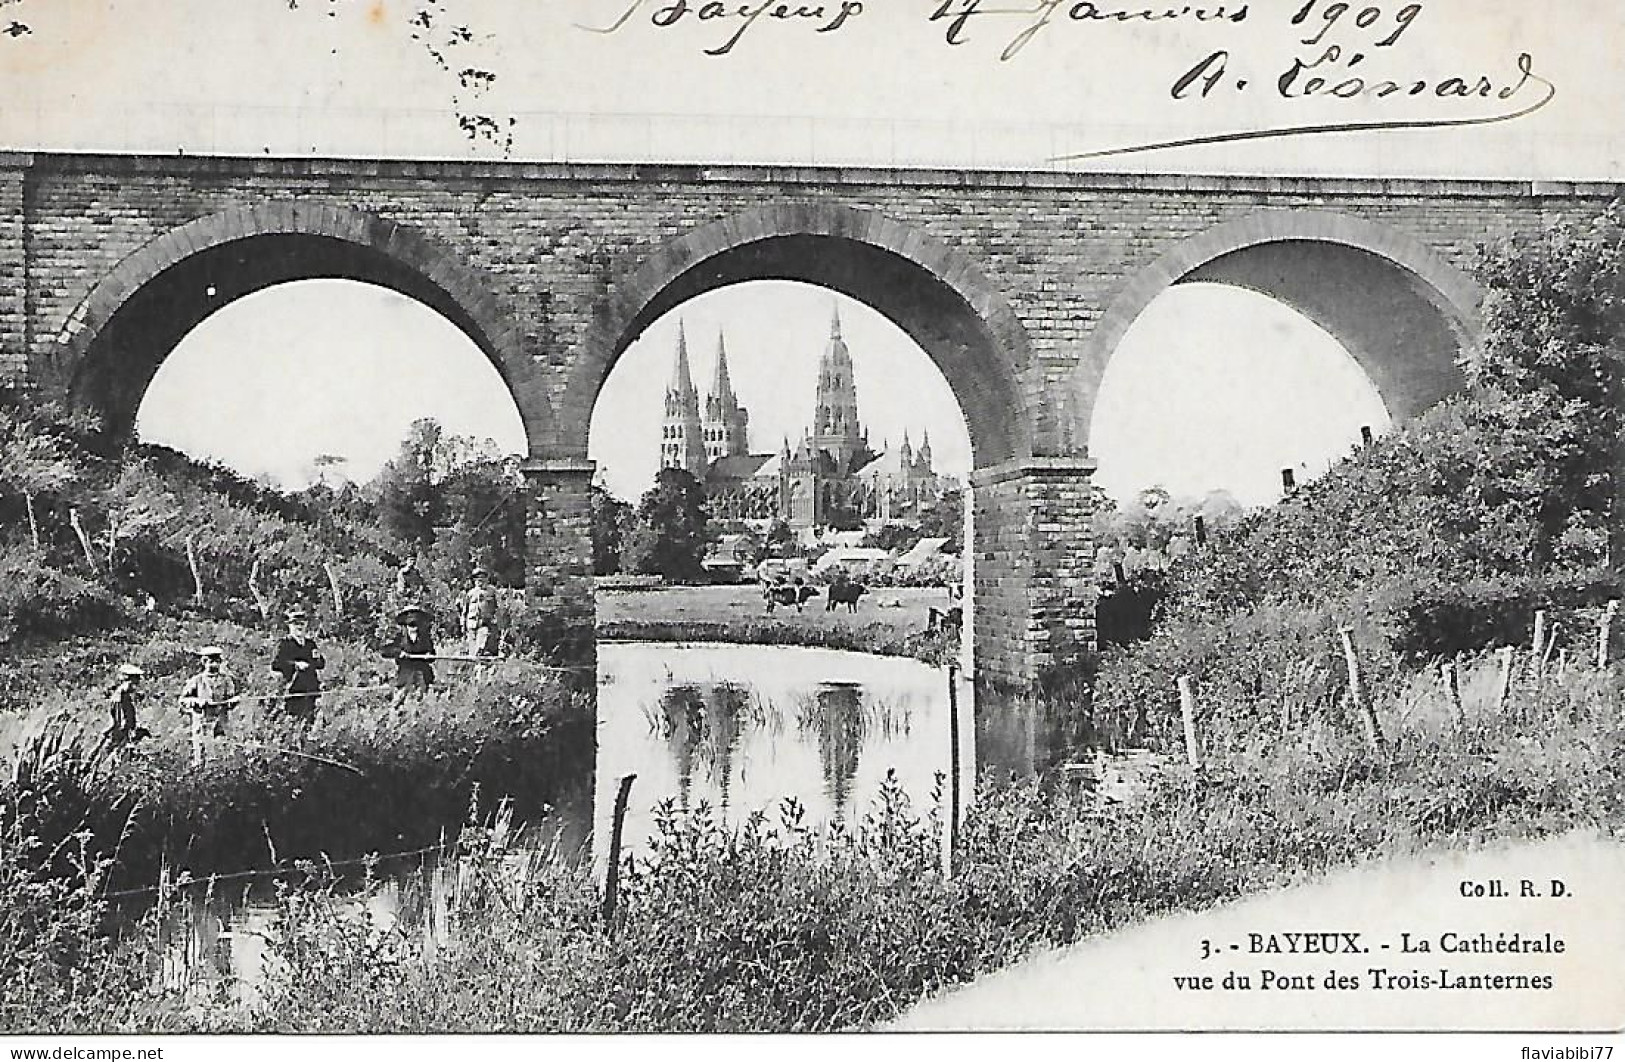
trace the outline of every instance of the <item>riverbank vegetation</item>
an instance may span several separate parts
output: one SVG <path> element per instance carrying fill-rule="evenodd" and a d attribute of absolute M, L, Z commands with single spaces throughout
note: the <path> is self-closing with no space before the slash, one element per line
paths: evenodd
<path fill-rule="evenodd" d="M 1499 661 L 1486 657 L 1466 664 L 1462 710 L 1438 684 L 1418 684 L 1401 704 L 1382 704 L 1389 726 L 1387 752 L 1375 756 L 1356 720 L 1319 714 L 1267 732 L 1219 717 L 1203 732 L 1208 767 L 1199 775 L 1167 770 L 1136 798 L 1116 802 L 1070 780 L 1031 781 L 985 790 L 967 815 L 950 873 L 942 872 L 942 803 L 912 808 L 898 787 L 884 786 L 866 819 L 848 831 L 809 826 L 792 804 L 728 827 L 707 810 L 663 813 L 657 835 L 625 864 L 615 918 L 605 923 L 598 876 L 567 861 L 520 861 L 481 830 L 465 830 L 462 874 L 447 928 L 430 950 L 419 927 L 377 923 L 356 903 L 304 889 L 284 890 L 267 944 L 271 954 L 253 999 L 130 974 L 160 969 L 166 951 L 156 916 L 115 945 L 94 933 L 94 875 L 83 884 L 7 882 L 36 922 L 49 922 L 52 944 L 14 925 L 0 931 L 35 942 L 0 966 L 29 1009 L 6 1018 L 10 1028 L 408 1032 L 497 1030 L 530 1031 L 824 1030 L 885 1021 L 922 995 L 999 967 L 1041 945 L 1064 944 L 1163 912 L 1196 908 L 1362 859 L 1404 855 L 1425 847 L 1625 824 L 1625 732 L 1619 725 L 1625 673 L 1576 665 L 1499 699 Z"/>

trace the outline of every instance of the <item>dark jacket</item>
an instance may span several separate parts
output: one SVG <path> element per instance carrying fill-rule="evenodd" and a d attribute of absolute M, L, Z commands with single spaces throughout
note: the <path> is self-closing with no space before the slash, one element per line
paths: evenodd
<path fill-rule="evenodd" d="M 313 694 L 319 692 L 321 685 L 319 672 L 325 665 L 325 659 L 320 653 L 313 638 L 307 638 L 303 643 L 285 635 L 279 642 L 270 668 L 285 680 L 285 692 L 299 694 Z M 310 666 L 305 670 L 296 669 L 295 664 L 300 661 L 306 662 Z"/>
<path fill-rule="evenodd" d="M 435 656 L 436 652 L 432 636 L 424 630 L 414 639 L 403 629 L 398 629 L 382 651 L 383 657 L 395 660 L 397 665 L 397 683 L 405 685 L 410 678 L 419 677 L 424 686 L 433 685 L 435 676 L 432 664 L 427 660 L 400 659 L 404 656 Z"/>

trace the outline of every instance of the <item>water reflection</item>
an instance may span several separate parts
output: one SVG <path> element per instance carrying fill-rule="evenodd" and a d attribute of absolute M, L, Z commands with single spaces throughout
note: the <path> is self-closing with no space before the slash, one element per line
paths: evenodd
<path fill-rule="evenodd" d="M 918 811 L 927 811 L 937 774 L 949 771 L 951 738 L 947 672 L 918 661 L 820 649 L 756 646 L 626 643 L 601 645 L 595 848 L 604 851 L 615 787 L 621 775 L 636 773 L 624 842 L 635 851 L 654 827 L 652 808 L 665 798 L 689 809 L 703 802 L 734 823 L 757 809 L 773 814 L 782 799 L 794 796 L 807 810 L 808 822 L 855 820 L 865 812 L 889 769 L 894 769 Z M 975 770 L 974 701 L 969 684 L 962 682 L 959 700 L 962 792 L 969 795 Z"/>

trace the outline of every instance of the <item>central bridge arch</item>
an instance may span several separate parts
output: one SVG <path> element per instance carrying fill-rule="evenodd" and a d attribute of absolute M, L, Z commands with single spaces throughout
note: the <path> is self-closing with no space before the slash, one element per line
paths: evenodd
<path fill-rule="evenodd" d="M 585 451 L 592 409 L 616 359 L 660 316 L 689 299 L 720 287 L 755 280 L 799 281 L 839 292 L 872 307 L 908 334 L 942 372 L 966 419 L 974 467 L 971 488 L 976 501 L 970 564 L 973 599 L 967 618 L 976 651 L 977 667 L 996 679 L 1028 683 L 1050 664 L 1062 663 L 1088 644 L 1094 603 L 1086 581 L 1063 582 L 1057 576 L 1070 562 L 1042 554 L 1043 538 L 1064 522 L 1068 533 L 1087 537 L 1087 513 L 1081 508 L 1059 517 L 1032 496 L 1032 468 L 1053 419 L 1021 382 L 1033 358 L 1026 330 L 1003 295 L 969 257 L 887 216 L 833 202 L 780 202 L 692 229 L 657 247 L 642 263 L 611 286 L 584 338 L 560 404 L 560 444 L 578 467 L 555 461 L 538 474 L 590 476 Z M 1079 465 L 1070 474 L 1084 482 L 1088 472 Z"/>

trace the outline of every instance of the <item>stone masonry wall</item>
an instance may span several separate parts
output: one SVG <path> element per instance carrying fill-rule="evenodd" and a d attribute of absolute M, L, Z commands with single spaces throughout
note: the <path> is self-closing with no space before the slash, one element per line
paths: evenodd
<path fill-rule="evenodd" d="M 488 275 L 519 315 L 524 347 L 547 367 L 554 403 L 564 403 L 569 363 L 613 283 L 632 272 L 661 243 L 698 226 L 787 199 L 816 199 L 878 212 L 971 258 L 1010 303 L 1027 331 L 1036 359 L 1021 379 L 1027 398 L 1040 410 L 1075 366 L 1093 323 L 1124 281 L 1180 240 L 1266 207 L 1338 211 L 1390 226 L 1464 268 L 1481 240 L 1543 226 L 1553 217 L 1595 210 L 1614 187 L 1540 189 L 1510 184 L 962 173 L 928 171 L 759 169 L 85 157 L 41 155 L 36 158 L 29 228 L 35 268 L 32 345 L 36 354 L 47 354 L 64 321 L 98 279 L 146 242 L 186 222 L 240 204 L 292 198 L 321 200 L 404 222 L 451 247 Z M 1037 452 L 1058 452 L 1056 440 L 1039 439 Z"/>
<path fill-rule="evenodd" d="M 589 462 L 529 462 L 524 468 L 526 499 L 527 602 L 531 607 L 547 611 L 558 629 L 550 634 L 560 639 L 561 661 L 590 668 L 596 661 L 594 633 L 595 618 L 592 564 L 592 531 L 590 487 L 594 466 Z"/>
<path fill-rule="evenodd" d="M 1032 459 L 978 473 L 973 479 L 977 629 L 974 633 L 978 670 L 998 680 L 1024 685 L 1038 680 L 1053 669 L 1064 668 L 1095 647 L 1094 617 L 1096 594 L 1093 566 L 1089 462 L 1065 459 Z"/>
<path fill-rule="evenodd" d="M 24 190 L 27 157 L 0 154 L 0 386 L 25 382 L 27 375 L 27 299 L 28 285 Z"/>

